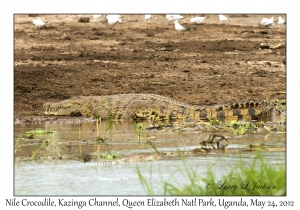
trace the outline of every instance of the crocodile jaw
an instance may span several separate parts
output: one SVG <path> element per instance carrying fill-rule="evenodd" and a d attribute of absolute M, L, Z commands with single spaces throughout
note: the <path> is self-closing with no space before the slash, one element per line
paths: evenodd
<path fill-rule="evenodd" d="M 81 115 L 81 110 L 80 112 L 81 107 L 80 102 L 76 101 L 72 101 L 68 99 L 61 102 L 53 103 L 51 103 L 49 102 L 44 104 L 43 106 L 45 110 L 44 114 L 45 113 L 47 115 L 64 116 L 75 115 Z"/>

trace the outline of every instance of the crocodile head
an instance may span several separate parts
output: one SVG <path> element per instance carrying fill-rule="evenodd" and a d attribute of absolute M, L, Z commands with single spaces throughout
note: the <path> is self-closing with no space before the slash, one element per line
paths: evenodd
<path fill-rule="evenodd" d="M 45 112 L 43 112 L 47 115 L 64 116 L 80 116 L 85 114 L 83 113 L 82 112 L 82 102 L 81 100 L 67 99 L 66 100 L 59 102 L 49 102 L 44 104 L 43 106 L 45 110 Z"/>

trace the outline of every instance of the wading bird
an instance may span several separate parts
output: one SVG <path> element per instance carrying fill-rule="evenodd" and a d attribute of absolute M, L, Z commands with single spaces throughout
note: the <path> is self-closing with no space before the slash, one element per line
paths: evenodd
<path fill-rule="evenodd" d="M 117 16 L 107 16 L 107 20 L 109 25 L 112 26 L 113 30 L 114 29 L 115 24 L 119 22 L 127 22 L 125 21 L 124 21 L 120 18 Z"/>
<path fill-rule="evenodd" d="M 94 20 L 98 22 L 100 18 L 102 15 L 100 14 L 94 14 L 93 17 Z"/>
<path fill-rule="evenodd" d="M 37 28 L 40 28 L 46 25 L 48 22 L 45 22 L 39 19 L 33 19 L 32 22 Z"/>
<path fill-rule="evenodd" d="M 190 19 L 190 24 L 194 23 L 199 24 L 203 22 L 207 17 L 194 17 Z"/>
<path fill-rule="evenodd" d="M 151 14 L 145 14 L 145 17 L 144 17 L 147 22 L 151 20 L 152 16 Z"/>
<path fill-rule="evenodd" d="M 179 24 L 178 21 L 174 21 L 175 27 L 175 29 L 179 32 L 181 32 L 186 30 L 190 30 L 190 28 L 186 28 Z"/>
<path fill-rule="evenodd" d="M 273 20 L 274 18 L 273 17 L 269 19 L 265 18 L 263 18 L 260 23 L 261 26 L 268 27 L 275 25 L 274 24 Z"/>
<path fill-rule="evenodd" d="M 179 21 L 182 19 L 184 19 L 184 17 L 180 15 L 177 15 L 173 14 L 171 15 L 166 15 L 166 17 L 168 20 L 172 20 Z"/>
<path fill-rule="evenodd" d="M 225 16 L 221 14 L 219 14 L 219 19 L 221 22 L 230 21 L 228 20 L 230 19 Z"/>
<path fill-rule="evenodd" d="M 279 16 L 278 20 L 278 24 L 281 25 L 281 24 L 285 24 L 286 21 L 281 18 L 283 17 Z"/>

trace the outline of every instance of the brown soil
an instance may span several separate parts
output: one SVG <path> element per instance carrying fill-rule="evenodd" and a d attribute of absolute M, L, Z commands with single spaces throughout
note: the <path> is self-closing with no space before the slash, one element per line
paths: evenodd
<path fill-rule="evenodd" d="M 125 15 L 123 19 L 127 22 L 117 24 L 114 30 L 107 26 L 104 15 L 99 22 L 91 21 L 87 23 L 78 22 L 79 15 L 36 15 L 39 17 L 24 15 L 15 15 L 14 40 L 14 110 L 15 118 L 25 118 L 31 116 L 44 116 L 44 111 L 42 105 L 46 102 L 60 101 L 77 95 L 101 95 L 131 93 L 151 93 L 163 95 L 186 103 L 201 105 L 209 105 L 240 101 L 259 100 L 266 98 L 286 98 L 286 25 L 276 25 L 269 28 L 263 28 L 256 25 L 264 17 L 272 17 L 272 15 L 228 15 L 231 21 L 222 25 L 219 21 L 217 15 L 206 15 L 209 17 L 203 24 L 190 26 L 191 30 L 180 33 L 175 30 L 173 21 L 167 21 L 165 15 L 154 15 L 150 23 L 144 22 L 144 15 Z M 46 28 L 36 29 L 31 21 L 35 17 L 49 22 Z M 187 23 L 192 15 L 182 15 L 186 17 L 180 23 Z M 275 20 L 279 15 L 274 15 Z"/>

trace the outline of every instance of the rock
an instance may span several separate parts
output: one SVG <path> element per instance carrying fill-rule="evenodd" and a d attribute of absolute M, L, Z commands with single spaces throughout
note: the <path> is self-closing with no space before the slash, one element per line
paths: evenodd
<path fill-rule="evenodd" d="M 90 17 L 80 17 L 78 21 L 78 22 L 87 23 L 90 21 Z"/>
<path fill-rule="evenodd" d="M 38 14 L 28 14 L 28 17 L 38 17 L 40 15 Z"/>
<path fill-rule="evenodd" d="M 270 48 L 269 44 L 265 43 L 261 43 L 260 45 L 260 49 L 269 49 Z"/>
<path fill-rule="evenodd" d="M 154 37 L 155 36 L 155 32 L 153 31 L 147 30 L 149 31 L 145 31 L 145 33 L 146 33 L 148 37 Z"/>
<path fill-rule="evenodd" d="M 269 47 L 270 49 L 274 49 L 285 48 L 286 46 L 286 44 L 284 43 L 279 43 L 277 44 L 270 44 Z"/>
<path fill-rule="evenodd" d="M 197 60 L 198 63 L 208 63 L 208 61 L 206 60 Z"/>
<path fill-rule="evenodd" d="M 268 31 L 261 31 L 258 33 L 264 34 L 268 34 Z"/>
<path fill-rule="evenodd" d="M 261 43 L 260 46 L 261 49 L 274 49 L 285 48 L 286 46 L 286 44 L 284 43 L 268 44 L 270 43 Z"/>

